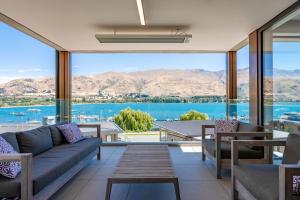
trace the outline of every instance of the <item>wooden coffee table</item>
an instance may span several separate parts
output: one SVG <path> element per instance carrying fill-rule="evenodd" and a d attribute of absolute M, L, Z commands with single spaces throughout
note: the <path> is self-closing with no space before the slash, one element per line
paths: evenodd
<path fill-rule="evenodd" d="M 117 183 L 117 184 L 124 183 L 122 184 L 135 183 L 173 183 L 174 185 L 177 200 L 180 200 L 180 193 L 178 179 L 174 172 L 171 161 L 169 151 L 167 145 L 129 145 L 120 160 L 111 177 L 108 178 L 106 192 L 106 200 L 109 200 L 111 195 L 112 184 Z"/>

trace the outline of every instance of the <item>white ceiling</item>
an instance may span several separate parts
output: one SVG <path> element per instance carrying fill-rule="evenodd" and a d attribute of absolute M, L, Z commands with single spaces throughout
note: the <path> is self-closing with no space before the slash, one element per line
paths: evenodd
<path fill-rule="evenodd" d="M 154 30 L 159 32 L 170 33 L 175 33 L 175 27 L 183 27 L 181 31 L 194 35 L 190 43 L 186 44 L 100 44 L 95 37 L 95 34 L 108 33 L 113 33 L 114 29 L 119 33 L 125 32 L 141 31 L 140 21 L 136 4 L 136 0 L 22 0 L 0 0 L 0 12 L 4 14 L 66 49 L 72 51 L 158 51 L 227 51 L 246 38 L 249 33 L 258 28 L 296 1 L 297 0 L 143 0 L 145 18 L 148 31 Z"/>

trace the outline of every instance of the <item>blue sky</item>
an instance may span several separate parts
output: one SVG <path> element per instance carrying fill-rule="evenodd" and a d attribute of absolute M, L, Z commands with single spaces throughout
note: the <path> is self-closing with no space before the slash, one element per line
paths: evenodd
<path fill-rule="evenodd" d="M 48 76 L 53 76 L 55 72 L 55 50 L 48 46 L 5 24 L 0 22 L 0 83 L 2 83 L 12 79 L 21 78 L 31 77 L 36 78 Z"/>
<path fill-rule="evenodd" d="M 80 75 L 85 74 L 85 75 L 109 71 L 128 72 L 145 70 L 158 69 L 204 69 L 213 71 L 224 70 L 226 65 L 226 56 L 224 53 L 212 54 L 187 54 L 153 53 L 140 53 L 106 54 L 83 54 L 73 54 L 72 57 L 73 74 L 77 75 L 80 74 Z"/>
<path fill-rule="evenodd" d="M 249 45 L 247 45 L 245 46 L 239 50 L 237 52 L 237 68 L 239 69 L 248 68 L 249 66 Z"/>
<path fill-rule="evenodd" d="M 128 72 L 140 70 L 161 69 L 204 69 L 213 71 L 224 70 L 226 65 L 226 56 L 224 53 L 204 54 L 192 54 L 188 53 L 184 54 L 156 53 L 122 53 L 117 54 L 73 54 L 72 59 L 73 75 L 86 75 L 110 71 L 115 71 Z M 50 76 L 54 76 L 55 72 L 55 50 L 48 46 L 5 24 L 0 22 L 0 83 L 6 82 L 13 79 L 30 77 L 35 78 Z M 273 46 L 274 53 L 273 60 L 274 67 L 284 69 L 300 69 L 300 42 L 296 43 L 280 43 L 276 42 Z M 247 45 L 238 52 L 238 68 L 244 68 L 249 66 L 248 55 L 249 47 Z"/>

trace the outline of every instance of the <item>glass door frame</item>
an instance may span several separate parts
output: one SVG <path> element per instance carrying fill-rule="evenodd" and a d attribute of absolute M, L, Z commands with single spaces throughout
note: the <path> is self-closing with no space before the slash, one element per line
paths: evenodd
<path fill-rule="evenodd" d="M 258 50 L 257 54 L 258 60 L 258 66 L 257 64 L 258 70 L 258 75 L 257 73 L 258 81 L 258 85 L 257 89 L 258 95 L 258 124 L 261 125 L 265 125 L 264 123 L 265 119 L 264 102 L 264 60 L 265 62 L 264 55 L 264 33 L 273 26 L 277 24 L 288 17 L 293 15 L 296 11 L 300 10 L 300 1 L 297 1 L 285 10 L 283 11 L 264 25 L 261 27 L 256 31 L 257 35 L 257 44 Z"/>

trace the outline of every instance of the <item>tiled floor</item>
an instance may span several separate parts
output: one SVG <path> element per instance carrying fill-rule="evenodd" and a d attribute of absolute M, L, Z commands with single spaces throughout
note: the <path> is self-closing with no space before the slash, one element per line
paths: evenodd
<path fill-rule="evenodd" d="M 221 180 L 217 180 L 215 177 L 214 168 L 210 162 L 203 162 L 201 159 L 200 147 L 169 147 L 175 171 L 179 178 L 181 197 L 182 200 L 224 200 L 229 199 L 230 183 L 230 177 L 228 174 Z M 101 162 L 95 159 L 91 161 L 89 165 L 84 169 L 58 192 L 54 195 L 53 200 L 101 200 L 105 198 L 106 180 L 111 174 L 114 168 L 126 147 L 102 147 L 102 157 Z M 175 194 L 173 184 L 115 184 L 113 186 L 111 200 L 175 200 Z"/>

